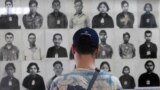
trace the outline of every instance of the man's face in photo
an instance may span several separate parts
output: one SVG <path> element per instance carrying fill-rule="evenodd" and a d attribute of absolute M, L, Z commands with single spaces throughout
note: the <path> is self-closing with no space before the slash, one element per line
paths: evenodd
<path fill-rule="evenodd" d="M 54 2 L 52 6 L 52 7 L 56 13 L 57 12 L 60 10 L 60 3 L 58 2 Z"/>
<path fill-rule="evenodd" d="M 13 40 L 14 40 L 13 35 L 6 35 L 5 39 L 7 43 L 8 44 L 12 44 Z"/>
<path fill-rule="evenodd" d="M 13 67 L 11 66 L 9 66 L 6 71 L 8 75 L 9 76 L 13 76 L 13 74 L 15 71 Z"/>
<path fill-rule="evenodd" d="M 33 75 L 37 74 L 37 70 L 38 71 L 36 66 L 34 65 L 32 65 L 29 70 L 30 74 Z"/>
<path fill-rule="evenodd" d="M 56 46 L 60 46 L 61 42 L 62 42 L 62 38 L 61 35 L 55 35 L 54 39 L 53 40 L 54 45 Z"/>
<path fill-rule="evenodd" d="M 31 44 L 35 44 L 36 40 L 36 36 L 34 35 L 30 35 L 28 38 L 28 42 Z"/>
<path fill-rule="evenodd" d="M 76 13 L 81 13 L 82 12 L 82 8 L 83 8 L 82 2 L 77 2 L 76 1 L 75 6 Z"/>
<path fill-rule="evenodd" d="M 59 76 L 60 75 L 62 74 L 63 69 L 61 65 L 62 64 L 57 63 L 59 64 L 55 64 L 54 69 L 55 75 Z"/>
<path fill-rule="evenodd" d="M 130 71 L 129 68 L 125 68 L 124 70 L 124 74 L 129 74 Z"/>
<path fill-rule="evenodd" d="M 125 34 L 123 38 L 125 43 L 128 43 L 130 38 L 128 34 Z"/>
<path fill-rule="evenodd" d="M 128 12 L 129 5 L 126 3 L 125 2 L 122 6 L 123 13 L 124 12 Z"/>
<path fill-rule="evenodd" d="M 6 8 L 12 8 L 13 6 L 13 4 L 9 1 L 5 3 Z"/>
<path fill-rule="evenodd" d="M 149 42 L 151 41 L 151 38 L 152 34 L 150 33 L 146 33 L 145 36 L 146 41 Z"/>
<path fill-rule="evenodd" d="M 148 62 L 146 66 L 147 73 L 148 72 L 152 72 L 154 70 L 154 66 L 152 62 Z"/>
<path fill-rule="evenodd" d="M 29 6 L 30 10 L 31 13 L 36 13 L 37 9 L 37 7 L 36 3 L 33 3 Z"/>
<path fill-rule="evenodd" d="M 101 32 L 99 36 L 101 37 L 99 37 L 101 41 L 102 42 L 106 42 L 107 36 L 107 34 L 103 32 Z"/>

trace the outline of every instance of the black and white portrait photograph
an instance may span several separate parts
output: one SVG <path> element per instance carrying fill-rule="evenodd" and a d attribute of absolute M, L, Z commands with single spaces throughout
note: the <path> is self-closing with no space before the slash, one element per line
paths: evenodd
<path fill-rule="evenodd" d="M 92 23 L 92 28 L 114 28 L 115 23 L 114 22 L 114 18 L 116 17 L 113 17 L 114 15 L 113 16 L 114 10 L 113 6 L 112 8 L 114 2 L 113 0 L 101 1 L 103 0 L 96 1 L 98 0 L 92 0 L 91 5 L 91 11 L 93 12 L 91 12 L 93 17 L 91 21 Z"/>
<path fill-rule="evenodd" d="M 46 58 L 68 58 L 69 44 L 68 39 L 68 35 L 67 31 L 63 30 L 56 30 L 52 31 L 48 30 L 47 32 L 46 30 L 46 36 L 45 40 L 46 40 L 45 44 L 46 50 Z"/>
<path fill-rule="evenodd" d="M 115 5 L 116 19 L 117 28 L 132 28 L 137 27 L 137 19 L 136 21 L 137 17 L 137 1 L 135 0 L 117 0 L 116 2 L 115 0 Z"/>
<path fill-rule="evenodd" d="M 19 15 L 18 8 L 20 5 L 20 0 L 1 0 L 0 6 L 2 7 L 0 10 L 1 14 L 0 12 L 0 29 L 20 29 L 21 27 L 20 22 L 21 18 L 20 20 L 18 13 Z"/>
<path fill-rule="evenodd" d="M 39 31 L 35 30 L 37 31 L 33 30 L 32 31 L 28 30 L 30 31 L 26 31 L 22 34 L 24 34 L 23 41 L 24 41 L 23 44 L 24 44 L 23 47 L 24 45 L 23 50 L 23 60 L 44 60 L 45 56 L 44 47 L 45 43 L 44 45 L 44 37 L 45 39 L 44 34 L 45 36 L 44 31 Z"/>
<path fill-rule="evenodd" d="M 21 58 L 21 51 L 22 45 L 21 38 L 18 37 L 21 37 L 21 32 L 17 31 L 12 31 L 14 30 L 10 31 L 6 30 L 7 31 L 0 31 L 1 32 L 0 35 L 1 42 L 0 47 L 0 59 L 1 61 L 5 61 L 20 60 Z"/>
<path fill-rule="evenodd" d="M 26 1 L 21 1 L 21 4 L 24 8 L 22 18 L 22 25 L 23 27 L 21 28 L 28 29 L 44 29 L 45 27 L 44 22 L 45 24 L 44 20 L 45 16 L 44 9 L 45 11 L 43 0 L 24 0 Z"/>
<path fill-rule="evenodd" d="M 158 58 L 159 53 L 158 53 L 159 39 L 158 41 L 159 35 L 159 31 L 157 29 L 153 30 L 147 30 L 149 29 L 145 30 L 141 30 L 141 33 L 139 30 L 139 41 L 140 39 L 139 44 L 140 44 L 139 49 L 139 54 L 141 59 L 146 59 L 151 58 L 155 59 Z"/>
<path fill-rule="evenodd" d="M 158 4 L 159 0 L 149 1 L 151 0 L 141 0 L 137 1 L 138 3 L 138 16 L 140 17 L 138 17 L 140 21 L 138 21 L 140 29 L 141 28 L 157 28 L 159 24 L 158 20 L 159 18 L 159 13 L 157 12 L 158 10 Z"/>
<path fill-rule="evenodd" d="M 41 61 L 42 62 L 35 61 L 37 62 L 27 61 L 23 61 L 22 64 L 23 68 L 22 66 L 22 86 L 23 90 L 47 90 L 45 86 L 44 78 L 45 76 L 45 67 L 43 62 Z"/>
<path fill-rule="evenodd" d="M 103 70 L 107 72 L 112 73 L 112 70 L 114 66 L 113 67 L 112 62 L 113 61 L 105 60 L 100 59 L 102 60 L 97 60 L 96 63 L 97 68 L 100 68 L 98 69 Z"/>
<path fill-rule="evenodd" d="M 21 82 L 20 84 L 21 80 L 21 63 L 19 62 L 1 62 L 0 65 L 0 74 L 1 72 L 0 79 L 0 90 L 22 90 L 20 89 L 21 87 Z"/>

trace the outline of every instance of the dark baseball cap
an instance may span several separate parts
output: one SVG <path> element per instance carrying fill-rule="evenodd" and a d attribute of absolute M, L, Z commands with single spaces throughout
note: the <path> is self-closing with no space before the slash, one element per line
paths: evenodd
<path fill-rule="evenodd" d="M 85 46 L 84 47 L 86 46 L 81 44 L 84 44 L 82 43 L 87 44 L 88 43 L 91 47 L 92 49 L 92 47 L 97 48 L 98 48 L 99 44 L 99 40 L 97 32 L 93 29 L 91 28 L 85 27 L 87 28 L 82 28 L 75 32 L 74 36 L 73 37 L 73 45 L 76 46 L 83 46 L 81 47 Z M 84 42 L 87 41 L 87 43 Z"/>

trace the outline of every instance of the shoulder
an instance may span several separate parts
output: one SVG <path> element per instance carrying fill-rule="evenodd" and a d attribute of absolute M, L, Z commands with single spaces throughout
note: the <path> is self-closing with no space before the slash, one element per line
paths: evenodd
<path fill-rule="evenodd" d="M 53 47 L 49 47 L 48 50 L 52 50 L 55 49 L 55 46 L 51 46 Z"/>
<path fill-rule="evenodd" d="M 59 48 L 66 50 L 66 48 L 62 46 Z"/>

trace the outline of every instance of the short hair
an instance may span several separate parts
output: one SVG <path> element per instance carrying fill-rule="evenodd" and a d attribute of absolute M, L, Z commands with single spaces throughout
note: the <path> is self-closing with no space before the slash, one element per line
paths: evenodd
<path fill-rule="evenodd" d="M 53 64 L 53 66 L 54 68 L 56 64 L 60 64 L 63 68 L 63 65 L 61 61 L 55 61 Z"/>
<path fill-rule="evenodd" d="M 16 69 L 13 63 L 8 63 L 7 65 L 6 63 L 5 70 L 6 72 L 8 68 L 9 67 L 13 67 L 14 71 L 16 70 Z"/>
<path fill-rule="evenodd" d="M 8 1 L 9 2 L 13 5 L 13 1 L 11 0 L 5 0 L 5 5 Z"/>
<path fill-rule="evenodd" d="M 151 9 L 152 12 L 152 7 L 151 3 L 146 3 L 144 7 L 144 11 L 146 11 L 146 6 L 149 5 Z"/>
<path fill-rule="evenodd" d="M 107 3 L 108 2 L 103 1 L 104 2 L 100 2 L 97 8 L 99 12 L 100 5 L 101 6 L 103 3 L 106 7 L 108 12 L 110 9 Z"/>
<path fill-rule="evenodd" d="M 36 37 L 35 33 L 29 33 L 28 36 L 28 38 L 32 35 Z"/>
<path fill-rule="evenodd" d="M 38 64 L 34 62 L 32 62 L 28 65 L 27 70 L 27 72 L 30 73 L 30 70 L 31 66 L 35 65 L 37 69 L 37 72 L 41 72 L 39 70 Z"/>
<path fill-rule="evenodd" d="M 38 2 L 35 0 L 31 0 L 29 1 L 29 5 L 30 7 L 33 3 L 37 5 L 35 6 L 38 6 Z"/>
<path fill-rule="evenodd" d="M 128 35 L 130 39 L 130 34 L 127 32 L 123 34 L 123 37 L 125 37 L 125 35 Z"/>
<path fill-rule="evenodd" d="M 61 40 L 62 39 L 62 35 L 59 33 L 55 33 L 53 36 L 53 40 L 54 40 L 56 35 L 57 35 L 61 36 Z"/>
<path fill-rule="evenodd" d="M 129 3 L 127 1 L 123 0 L 121 3 L 121 7 L 122 6 L 126 3 L 129 7 Z"/>
<path fill-rule="evenodd" d="M 82 0 L 75 0 L 74 3 L 75 5 L 77 2 L 81 2 L 81 4 L 83 4 Z"/>
<path fill-rule="evenodd" d="M 102 30 L 99 32 L 99 36 L 102 32 L 103 33 L 107 34 L 108 33 L 104 30 Z"/>
<path fill-rule="evenodd" d="M 153 71 L 155 67 L 155 66 L 154 62 L 150 60 L 148 60 L 145 64 L 145 70 L 148 63 L 152 63 L 153 65 Z"/>
<path fill-rule="evenodd" d="M 129 66 L 124 66 L 122 71 L 123 75 L 124 73 L 125 68 L 128 68 L 129 70 L 129 74 L 130 72 L 130 70 Z"/>
<path fill-rule="evenodd" d="M 110 65 L 107 61 L 103 61 L 100 66 L 100 70 L 105 63 L 108 67 L 110 69 L 107 71 L 111 71 Z"/>
<path fill-rule="evenodd" d="M 148 31 L 144 31 L 146 32 L 144 33 L 146 37 L 147 32 L 148 33 L 152 33 L 151 34 L 153 33 L 149 30 L 147 30 Z"/>
<path fill-rule="evenodd" d="M 55 3 L 57 3 L 61 4 L 59 0 L 53 0 L 52 5 Z"/>
<path fill-rule="evenodd" d="M 13 33 L 9 32 L 8 31 L 5 35 L 5 37 L 8 35 L 12 35 L 14 37 Z"/>

